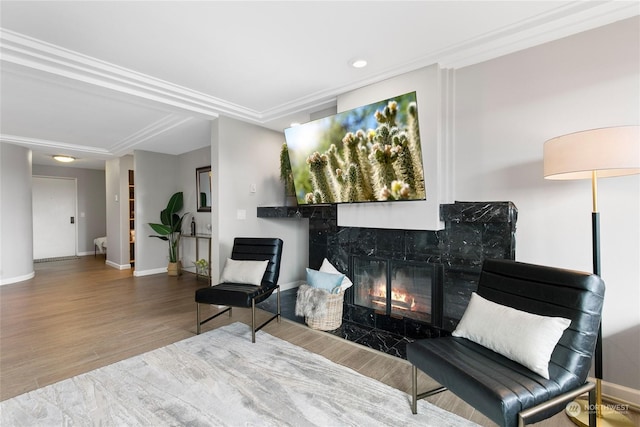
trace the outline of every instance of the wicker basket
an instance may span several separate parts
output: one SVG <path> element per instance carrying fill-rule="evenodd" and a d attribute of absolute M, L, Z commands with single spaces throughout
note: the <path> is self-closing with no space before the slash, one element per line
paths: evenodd
<path fill-rule="evenodd" d="M 342 322 L 344 291 L 339 294 L 329 294 L 327 298 L 327 312 L 324 316 L 318 317 L 305 317 L 305 322 L 310 328 L 319 330 L 328 331 L 334 330 L 341 326 Z"/>

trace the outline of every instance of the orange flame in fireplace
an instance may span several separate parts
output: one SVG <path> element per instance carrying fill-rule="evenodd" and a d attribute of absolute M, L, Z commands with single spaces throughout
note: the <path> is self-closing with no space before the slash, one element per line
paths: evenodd
<path fill-rule="evenodd" d="M 413 310 L 416 304 L 414 299 L 411 294 L 408 293 L 403 290 L 396 288 L 392 288 L 391 295 L 391 306 L 398 309 Z M 386 284 L 379 283 L 371 293 L 373 303 L 380 305 L 386 305 Z"/>

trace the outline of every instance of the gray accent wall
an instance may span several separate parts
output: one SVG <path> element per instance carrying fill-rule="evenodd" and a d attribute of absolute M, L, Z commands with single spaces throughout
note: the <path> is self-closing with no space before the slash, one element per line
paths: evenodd
<path fill-rule="evenodd" d="M 11 144 L 0 142 L 0 286 L 29 279 L 34 277 L 33 252 L 32 197 L 31 150 Z"/>
<path fill-rule="evenodd" d="M 294 219 L 286 220 L 257 218 L 257 206 L 281 206 L 284 201 L 284 188 L 279 179 L 279 157 L 284 138 L 283 133 L 270 130 L 226 117 L 220 117 L 217 121 L 217 137 L 213 138 L 217 145 L 211 148 L 215 152 L 214 181 L 214 207 L 218 216 L 215 232 L 219 239 L 216 268 L 220 271 L 230 255 L 234 237 L 279 237 L 284 241 L 279 283 L 284 289 L 305 278 L 309 247 L 307 219 Z M 255 192 L 250 191 L 255 186 Z"/>
<path fill-rule="evenodd" d="M 94 253 L 93 239 L 106 236 L 106 214 L 105 191 L 105 171 L 101 170 L 39 165 L 32 165 L 32 176 L 75 178 L 77 183 L 77 241 L 78 255 L 85 255 Z"/>
<path fill-rule="evenodd" d="M 160 212 L 165 209 L 170 198 L 176 191 L 183 191 L 182 183 L 179 178 L 179 156 L 136 150 L 134 154 L 135 188 L 136 240 L 136 250 L 135 275 L 142 275 L 158 273 L 166 270 L 168 263 L 168 242 L 147 236 L 154 233 L 147 223 L 160 223 Z"/>
<path fill-rule="evenodd" d="M 210 234 L 213 227 L 212 212 L 197 212 L 196 168 L 203 167 L 211 165 L 211 147 L 208 146 L 179 156 L 179 163 L 178 178 L 181 183 L 183 193 L 184 201 L 183 213 L 188 214 L 184 217 L 183 224 L 183 234 L 190 234 L 190 229 L 191 219 L 194 218 L 196 223 L 196 230 L 198 234 Z M 181 241 L 180 255 L 182 260 L 183 267 L 189 267 L 193 272 L 193 264 L 196 260 L 195 239 L 186 238 Z M 199 258 L 207 259 L 207 240 L 199 240 Z M 210 226 L 209 230 L 206 225 Z"/>

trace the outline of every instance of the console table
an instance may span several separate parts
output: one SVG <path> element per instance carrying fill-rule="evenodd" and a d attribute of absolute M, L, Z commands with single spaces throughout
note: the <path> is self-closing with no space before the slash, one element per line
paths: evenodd
<path fill-rule="evenodd" d="M 196 261 L 200 259 L 200 247 L 199 240 L 207 240 L 207 260 L 208 266 L 206 275 L 201 274 L 198 268 L 194 266 L 195 269 L 196 279 L 198 279 L 201 277 L 205 278 L 209 281 L 211 281 L 211 242 L 212 238 L 211 234 L 197 234 L 193 235 L 189 234 L 181 234 L 181 239 L 185 238 L 188 239 L 195 239 L 195 255 Z M 179 260 L 180 258 L 179 252 L 180 250 L 179 244 L 177 250 L 178 252 L 177 256 Z M 184 270 L 188 269 L 183 267 L 182 269 Z"/>

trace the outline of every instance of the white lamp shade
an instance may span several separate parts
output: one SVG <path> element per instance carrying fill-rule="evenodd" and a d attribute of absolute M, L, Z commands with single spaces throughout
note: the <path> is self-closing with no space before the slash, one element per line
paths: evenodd
<path fill-rule="evenodd" d="M 640 126 L 621 126 L 588 130 L 560 136 L 546 141 L 544 145 L 544 179 L 566 180 L 581 179 L 592 179 L 592 171 L 597 171 L 597 177 L 602 178 L 636 174 L 640 173 Z"/>

